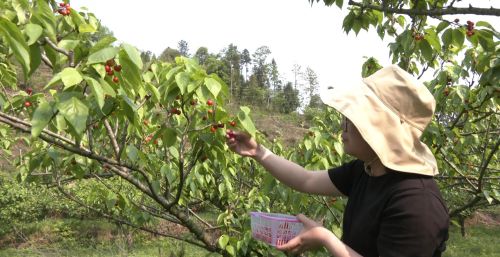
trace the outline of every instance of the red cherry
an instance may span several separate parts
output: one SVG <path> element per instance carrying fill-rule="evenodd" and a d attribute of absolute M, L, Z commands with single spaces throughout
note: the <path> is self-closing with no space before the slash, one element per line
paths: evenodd
<path fill-rule="evenodd" d="M 172 108 L 170 111 L 171 114 L 180 114 L 180 110 L 179 110 L 176 108 Z"/>
<path fill-rule="evenodd" d="M 229 124 L 234 127 L 235 125 L 236 127 L 236 122 L 235 121 L 231 121 Z"/>
<path fill-rule="evenodd" d="M 226 129 L 226 134 L 227 134 L 229 138 L 234 138 L 235 136 L 234 132 L 232 130 L 228 129 L 227 131 Z"/>
<path fill-rule="evenodd" d="M 113 78 L 113 82 L 116 83 L 120 82 L 119 81 L 119 78 L 115 76 Z"/>
<path fill-rule="evenodd" d="M 216 132 L 217 128 L 217 127 L 212 126 L 210 129 L 211 132 L 214 133 Z"/>
<path fill-rule="evenodd" d="M 155 145 L 159 144 L 158 143 L 158 139 L 155 139 L 153 143 Z"/>
<path fill-rule="evenodd" d="M 468 30 L 466 33 L 467 36 L 470 37 L 474 35 L 476 33 L 472 30 Z"/>
<path fill-rule="evenodd" d="M 70 4 L 68 2 L 67 4 L 66 2 L 65 7 L 69 9 L 70 8 L 71 8 Z"/>
<path fill-rule="evenodd" d="M 71 11 L 70 9 L 65 9 L 64 12 L 65 17 L 66 16 L 70 15 Z"/>
<path fill-rule="evenodd" d="M 210 110 L 209 108 L 208 113 L 212 115 L 214 112 L 211 108 Z"/>
<path fill-rule="evenodd" d="M 122 66 L 120 65 L 116 65 L 115 67 L 114 65 L 114 70 L 118 72 L 120 72 L 122 68 Z"/>
<path fill-rule="evenodd" d="M 25 91 L 28 95 L 32 95 L 32 88 L 27 88 Z"/>
<path fill-rule="evenodd" d="M 112 72 L 112 70 L 111 66 L 107 65 L 105 66 L 105 70 L 107 73 Z"/>
<path fill-rule="evenodd" d="M 222 123 L 221 123 L 217 125 L 219 129 L 220 128 L 224 128 L 224 124 Z"/>
<path fill-rule="evenodd" d="M 65 7 L 65 3 L 64 2 L 60 2 L 62 3 L 59 3 L 60 8 L 61 7 Z"/>
<path fill-rule="evenodd" d="M 65 9 L 58 9 L 57 12 L 62 15 L 65 15 Z"/>
<path fill-rule="evenodd" d="M 30 107 L 32 105 L 31 102 L 27 101 L 24 103 L 25 108 L 26 107 Z"/>
<path fill-rule="evenodd" d="M 148 120 L 145 120 L 143 121 L 144 125 L 147 125 L 145 126 L 149 125 L 149 121 Z"/>
<path fill-rule="evenodd" d="M 111 60 L 106 61 L 106 65 L 110 66 L 114 66 L 115 65 L 115 61 L 113 59 L 109 59 Z"/>
<path fill-rule="evenodd" d="M 209 99 L 208 101 L 207 99 L 207 104 L 208 106 L 212 106 L 214 104 L 213 100 Z"/>

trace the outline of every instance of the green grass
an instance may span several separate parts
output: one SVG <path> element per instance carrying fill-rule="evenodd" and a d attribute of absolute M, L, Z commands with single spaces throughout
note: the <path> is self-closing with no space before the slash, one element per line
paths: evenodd
<path fill-rule="evenodd" d="M 10 239 L 17 238 L 21 235 L 25 240 L 16 239 L 18 250 L 12 246 L 4 249 L 7 245 L 2 246 L 2 242 L 8 242 L 9 235 L 0 238 L 0 257 L 57 257 L 61 256 L 74 257 L 86 257 L 109 256 L 113 257 L 128 256 L 132 257 L 161 256 L 169 257 L 172 256 L 180 256 L 179 251 L 185 250 L 186 256 L 200 257 L 205 256 L 209 253 L 201 248 L 179 241 L 166 238 L 155 238 L 149 234 L 145 233 L 133 233 L 133 242 L 129 245 L 124 234 L 131 231 L 100 220 L 58 219 L 47 219 L 42 221 L 26 224 L 18 224 L 16 230 L 19 232 L 10 235 Z M 208 256 L 219 256 L 214 254 Z"/>
<path fill-rule="evenodd" d="M 125 256 L 132 257 L 160 256 L 164 257 L 179 256 L 179 251 L 184 250 L 187 256 L 193 257 L 220 256 L 216 254 L 209 255 L 207 251 L 189 244 L 165 238 L 154 238 L 149 235 L 141 233 L 135 233 L 132 245 L 129 247 L 124 237 L 120 234 L 121 230 L 115 226 L 104 221 L 94 221 L 70 219 L 49 219 L 41 222 L 26 224 L 21 228 L 28 239 L 28 243 L 23 243 L 19 249 L 14 248 L 0 249 L 0 257 L 96 257 L 100 256 L 119 257 Z M 466 228 L 467 236 L 462 238 L 459 228 L 452 226 L 450 232 L 450 238 L 447 244 L 447 249 L 443 257 L 460 257 L 464 256 L 495 257 L 500 253 L 500 226 L 493 226 L 478 225 Z"/>
<path fill-rule="evenodd" d="M 461 257 L 470 256 L 493 257 L 499 256 L 500 252 L 500 226 L 492 226 L 478 225 L 476 226 L 466 228 L 466 237 L 461 236 L 460 229 L 454 226 L 450 230 L 450 237 L 447 244 L 447 249 L 442 257 Z"/>
<path fill-rule="evenodd" d="M 127 249 L 126 242 L 119 242 L 109 243 L 87 247 L 82 246 L 70 247 L 60 245 L 45 247 L 31 247 L 23 249 L 10 249 L 0 250 L 0 257 L 103 257 L 101 256 L 118 257 L 124 256 L 131 257 L 143 257 L 160 256 L 164 257 L 179 256 L 179 252 L 184 247 L 186 256 L 199 257 L 203 257 L 207 256 L 208 252 L 196 247 L 167 240 L 158 240 L 138 244 L 134 244 L 133 249 Z M 210 256 L 219 256 L 221 255 L 211 254 Z"/>

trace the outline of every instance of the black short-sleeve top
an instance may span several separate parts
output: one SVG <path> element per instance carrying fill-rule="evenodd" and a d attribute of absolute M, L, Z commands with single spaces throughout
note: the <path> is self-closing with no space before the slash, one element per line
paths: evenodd
<path fill-rule="evenodd" d="M 339 191 L 349 198 L 344 212 L 342 241 L 363 256 L 400 257 L 406 256 L 419 257 L 430 257 L 441 256 L 441 252 L 445 250 L 445 243 L 448 238 L 449 217 L 447 209 L 435 180 L 429 176 L 394 171 L 390 170 L 385 175 L 374 177 L 365 174 L 363 162 L 358 159 L 328 171 L 330 178 Z"/>

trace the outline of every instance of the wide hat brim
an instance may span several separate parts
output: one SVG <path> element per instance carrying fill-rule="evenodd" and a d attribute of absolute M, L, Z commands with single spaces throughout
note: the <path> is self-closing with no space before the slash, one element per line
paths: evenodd
<path fill-rule="evenodd" d="M 343 87 L 333 87 L 323 88 L 320 93 L 320 97 L 325 104 L 334 108 L 349 119 L 358 130 L 363 138 L 370 146 L 374 151 L 384 166 L 395 171 L 433 176 L 438 174 L 436 159 L 427 145 L 420 141 L 421 131 L 410 124 L 404 121 L 379 98 L 362 80 L 360 83 Z"/>

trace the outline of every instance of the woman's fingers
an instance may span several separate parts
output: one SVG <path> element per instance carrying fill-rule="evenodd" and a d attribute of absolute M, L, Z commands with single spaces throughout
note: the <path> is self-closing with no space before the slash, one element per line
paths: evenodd
<path fill-rule="evenodd" d="M 295 248 L 295 250 L 300 247 L 300 236 L 296 236 L 285 244 L 277 246 L 277 250 L 284 251 L 293 251 Z"/>
<path fill-rule="evenodd" d="M 298 220 L 304 224 L 304 227 L 308 227 L 306 228 L 312 227 L 320 225 L 319 224 L 313 220 L 309 219 L 309 218 L 302 214 L 299 214 L 296 216 Z"/>

